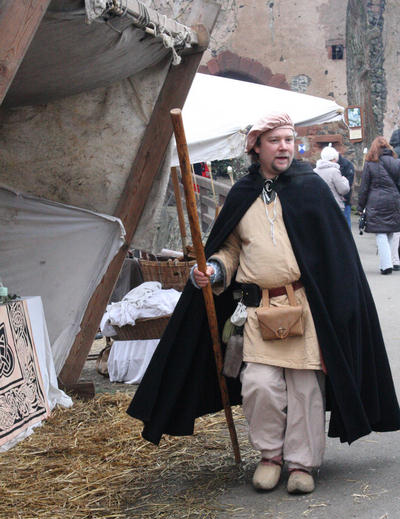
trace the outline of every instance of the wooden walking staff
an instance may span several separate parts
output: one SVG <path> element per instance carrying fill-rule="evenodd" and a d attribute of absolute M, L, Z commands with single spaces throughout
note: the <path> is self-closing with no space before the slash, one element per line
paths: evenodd
<path fill-rule="evenodd" d="M 180 109 L 174 109 L 170 111 L 176 141 L 176 145 L 179 159 L 188 215 L 192 237 L 192 241 L 199 270 L 206 274 L 206 260 L 201 235 L 191 174 L 191 167 L 183 124 L 182 117 L 182 113 Z M 222 374 L 223 362 L 217 319 L 213 295 L 210 283 L 202 289 L 204 297 L 217 371 L 219 385 L 221 393 L 221 397 L 228 426 L 236 462 L 240 463 L 241 459 L 238 441 L 229 401 L 229 397 L 225 378 Z"/>

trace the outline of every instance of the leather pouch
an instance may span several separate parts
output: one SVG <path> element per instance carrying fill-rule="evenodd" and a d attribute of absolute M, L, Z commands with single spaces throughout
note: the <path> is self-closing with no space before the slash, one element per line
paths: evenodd
<path fill-rule="evenodd" d="M 293 286 L 291 284 L 285 286 L 288 295 L 289 305 L 276 307 L 271 307 L 269 303 L 269 293 L 268 289 L 263 289 L 262 294 L 262 306 L 256 309 L 256 312 L 262 337 L 265 340 L 284 339 L 293 336 L 300 336 L 304 334 L 303 307 L 297 304 L 294 294 Z"/>
<path fill-rule="evenodd" d="M 240 369 L 242 365 L 243 359 L 243 335 L 236 334 L 231 336 L 228 341 L 225 356 L 222 374 L 225 376 L 235 378 L 239 375 Z"/>

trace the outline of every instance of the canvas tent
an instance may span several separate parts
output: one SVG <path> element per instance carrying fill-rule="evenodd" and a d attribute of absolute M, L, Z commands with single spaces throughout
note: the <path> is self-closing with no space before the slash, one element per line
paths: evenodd
<path fill-rule="evenodd" d="M 278 111 L 282 110 L 288 112 L 297 126 L 307 126 L 341 120 L 344 109 L 334 101 L 300 93 L 222 77 L 213 76 L 197 73 L 191 87 L 183 109 L 183 116 L 190 157 L 192 163 L 226 159 L 236 157 L 243 152 L 246 133 L 246 128 L 262 116 L 272 110 Z M 172 153 L 171 166 L 180 165 L 175 148 Z"/>
<path fill-rule="evenodd" d="M 165 159 L 172 132 L 169 110 L 174 107 L 182 107 L 220 8 L 214 1 L 199 0 L 183 26 L 133 0 L 108 2 L 101 0 L 39 0 L 32 2 L 0 0 L 0 99 L 3 103 L 0 113 L 0 181 L 1 185 L 0 272 L 11 293 L 22 295 L 40 295 L 43 301 L 57 372 L 61 381 L 67 386 L 77 381 L 130 243 L 151 245 L 152 219 L 160 206 L 168 179 L 169 165 Z"/>
<path fill-rule="evenodd" d="M 171 166 L 168 149 L 172 134 L 169 109 L 183 106 L 219 11 L 218 5 L 210 0 L 196 0 L 184 25 L 175 22 L 133 0 L 107 2 L 103 0 L 39 0 L 32 2 L 0 0 L 0 99 L 3 103 L 0 112 L 0 272 L 11 293 L 22 295 L 40 295 L 43 301 L 58 377 L 67 386 L 77 382 L 130 243 L 139 248 L 151 248 L 154 237 L 154 220 L 161 208 Z M 241 153 L 244 128 L 253 121 L 239 118 L 240 111 L 223 106 L 214 86 L 209 90 L 197 80 L 190 95 L 196 116 L 185 106 L 184 123 L 190 141 L 192 161 L 224 158 L 221 150 Z M 213 85 L 234 80 L 197 76 Z M 327 111 L 313 110 L 310 124 Z M 242 93 L 234 101 L 234 108 L 240 107 L 238 98 L 247 99 L 249 95 Z M 301 95 L 279 90 L 276 95 Z M 261 87 L 245 83 L 246 91 Z"/>

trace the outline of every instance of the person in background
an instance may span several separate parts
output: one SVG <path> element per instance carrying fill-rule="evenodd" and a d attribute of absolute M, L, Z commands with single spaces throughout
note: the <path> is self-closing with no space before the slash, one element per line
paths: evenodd
<path fill-rule="evenodd" d="M 335 148 L 330 145 L 323 148 L 321 152 L 321 159 L 317 161 L 316 167 L 314 170 L 328 185 L 336 201 L 344 213 L 345 205 L 343 196 L 350 192 L 350 186 L 349 182 L 345 176 L 342 176 L 338 162 L 339 154 Z"/>
<path fill-rule="evenodd" d="M 195 175 L 201 176 L 206 178 L 210 178 L 211 177 L 210 172 L 208 166 L 206 162 L 202 162 L 198 163 L 193 164 L 193 168 Z"/>
<path fill-rule="evenodd" d="M 393 233 L 392 243 L 391 247 L 393 270 L 400 270 L 400 233 Z M 400 157 L 400 129 L 398 129 L 393 131 L 389 144 L 390 143 L 398 157 Z"/>
<path fill-rule="evenodd" d="M 338 162 L 342 176 L 346 177 L 349 183 L 350 189 L 348 193 L 343 196 L 344 200 L 344 215 L 348 224 L 351 230 L 351 198 L 352 186 L 354 179 L 354 166 L 352 162 L 340 154 L 339 155 Z"/>
<path fill-rule="evenodd" d="M 392 274 L 393 266 L 391 248 L 394 233 L 400 232 L 400 193 L 397 185 L 400 180 L 400 161 L 391 146 L 383 136 L 378 136 L 372 143 L 370 149 L 367 154 L 362 176 L 358 200 L 358 211 L 362 212 L 366 208 L 366 223 L 365 232 L 375 233 L 380 261 L 380 270 L 383 275 Z"/>
<path fill-rule="evenodd" d="M 390 141 L 389 143 L 392 147 L 397 156 L 400 157 L 400 129 L 396 129 L 398 130 L 394 130 L 390 139 Z"/>

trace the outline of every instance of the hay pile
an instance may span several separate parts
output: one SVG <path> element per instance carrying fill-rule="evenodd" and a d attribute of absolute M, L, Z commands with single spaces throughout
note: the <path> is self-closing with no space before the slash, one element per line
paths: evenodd
<path fill-rule="evenodd" d="M 223 412 L 197 420 L 195 436 L 181 438 L 165 437 L 158 448 L 143 440 L 140 435 L 142 424 L 126 415 L 126 409 L 132 397 L 122 393 L 100 395 L 90 402 L 76 401 L 71 409 L 56 409 L 42 427 L 37 428 L 34 434 L 9 451 L 0 455 L 0 519 L 39 519 L 128 518 L 143 519 L 214 518 L 221 509 L 216 498 L 229 486 L 244 478 L 245 466 L 236 467 Z M 234 414 L 243 455 L 249 449 L 240 409 L 235 409 Z M 246 455 L 247 463 L 252 465 L 251 455 Z"/>

